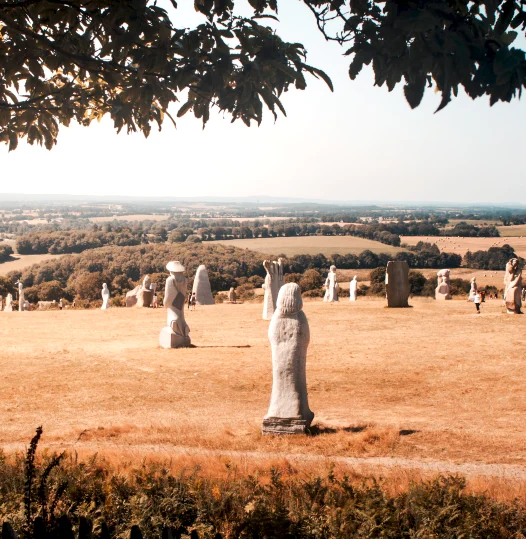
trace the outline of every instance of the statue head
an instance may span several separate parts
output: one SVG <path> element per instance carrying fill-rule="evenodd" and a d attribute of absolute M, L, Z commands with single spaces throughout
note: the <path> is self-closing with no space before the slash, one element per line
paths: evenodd
<path fill-rule="evenodd" d="M 143 284 L 143 288 L 147 290 L 151 289 L 150 288 L 151 282 L 151 280 L 148 274 L 144 277 Z"/>
<path fill-rule="evenodd" d="M 166 269 L 170 272 L 171 275 L 183 274 L 185 270 L 185 267 L 178 261 L 171 261 L 166 265 Z"/>
<path fill-rule="evenodd" d="M 354 281 L 357 281 L 357 277 L 356 274 L 353 278 Z"/>
<path fill-rule="evenodd" d="M 519 268 L 519 261 L 517 258 L 513 258 L 509 260 L 508 265 L 508 272 L 513 273 L 514 273 L 518 272 Z"/>
<path fill-rule="evenodd" d="M 295 283 L 287 283 L 280 288 L 277 299 L 276 311 L 285 316 L 297 313 L 302 310 L 303 304 L 300 287 Z"/>
<path fill-rule="evenodd" d="M 330 267 L 330 271 L 334 273 L 335 271 L 336 273 L 336 267 L 335 265 L 331 265 Z"/>
<path fill-rule="evenodd" d="M 107 288 L 108 288 L 106 283 L 103 283 L 103 290 L 107 290 Z"/>

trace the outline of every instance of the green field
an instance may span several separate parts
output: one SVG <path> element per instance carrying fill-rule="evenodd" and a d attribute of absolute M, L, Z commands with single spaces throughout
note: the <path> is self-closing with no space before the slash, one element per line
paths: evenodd
<path fill-rule="evenodd" d="M 284 254 L 290 256 L 301 254 L 315 255 L 320 253 L 326 256 L 334 254 L 359 254 L 366 249 L 376 253 L 382 253 L 395 254 L 405 249 L 388 245 L 375 241 L 349 236 L 303 236 L 298 237 L 263 238 L 232 240 L 221 240 L 206 243 L 219 243 L 245 249 L 248 249 L 272 255 Z"/>

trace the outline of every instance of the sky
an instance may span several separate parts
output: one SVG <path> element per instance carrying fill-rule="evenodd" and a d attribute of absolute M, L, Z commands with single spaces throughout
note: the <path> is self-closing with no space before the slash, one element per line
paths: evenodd
<path fill-rule="evenodd" d="M 420 107 L 412 111 L 403 96 L 402 86 L 389 93 L 386 87 L 374 87 L 372 70 L 367 69 L 353 82 L 347 76 L 349 60 L 338 45 L 326 42 L 318 31 L 311 14 L 300 0 L 281 0 L 280 5 L 278 34 L 291 42 L 302 42 L 308 50 L 307 62 L 326 71 L 334 82 L 334 94 L 322 82 L 309 77 L 306 91 L 291 90 L 282 98 L 288 117 L 279 116 L 277 121 L 268 113 L 261 126 L 248 128 L 240 122 L 231 124 L 229 118 L 213 112 L 206 128 L 190 113 L 177 121 L 177 129 L 167 120 L 160 134 L 154 127 L 148 140 L 141 134 L 116 133 L 109 118 L 85 128 L 75 125 L 59 130 L 58 143 L 51 151 L 21 142 L 18 149 L 9 153 L 4 145 L 0 145 L 0 193 L 160 196 L 277 196 L 349 201 L 443 201 L 473 203 L 526 203 L 523 132 L 526 118 L 524 103 L 519 100 L 490 107 L 486 98 L 473 101 L 463 94 L 435 115 L 441 96 L 427 91 Z M 177 26 L 189 25 L 202 19 L 193 12 L 193 0 L 179 0 Z M 169 110 L 175 115 L 180 105 L 176 103 Z"/>

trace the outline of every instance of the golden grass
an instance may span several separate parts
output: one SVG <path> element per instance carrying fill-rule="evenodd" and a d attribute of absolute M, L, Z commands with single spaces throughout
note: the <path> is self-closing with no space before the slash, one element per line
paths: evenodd
<path fill-rule="evenodd" d="M 164 321 L 164 310 L 132 310 L 1 313 L 0 441 L 7 450 L 23 448 L 37 425 L 43 424 L 49 446 L 99 451 L 131 451 L 137 455 L 160 454 L 167 457 L 181 449 L 329 456 L 380 456 L 523 465 L 526 461 L 526 448 L 524 431 L 526 370 L 520 339 L 526 318 L 504 315 L 500 300 L 486 303 L 478 317 L 472 304 L 464 301 L 440 302 L 413 298 L 411 309 L 385 309 L 383 299 L 361 299 L 353 305 L 346 301 L 328 306 L 320 301 L 307 301 L 304 307 L 312 328 L 308 365 L 309 398 L 318 426 L 316 436 L 261 437 L 260 426 L 268 405 L 271 383 L 270 352 L 260 304 L 222 305 L 201 308 L 188 314 L 195 349 L 161 350 L 156 339 Z"/>
<path fill-rule="evenodd" d="M 432 243 L 436 243 L 440 250 L 452 253 L 460 254 L 462 257 L 469 250 L 473 252 L 480 250 L 487 250 L 491 247 L 500 247 L 507 244 L 514 248 L 516 253 L 522 257 L 526 257 L 526 233 L 524 237 L 508 237 L 486 238 L 457 237 L 453 236 L 442 237 L 424 236 L 402 236 L 401 241 L 409 245 L 415 245 L 420 241 Z"/>
<path fill-rule="evenodd" d="M 501 226 L 497 227 L 502 237 L 519 237 L 526 236 L 526 224 L 519 225 Z"/>
<path fill-rule="evenodd" d="M 403 249 L 384 244 L 379 242 L 351 236 L 303 236 L 299 237 L 261 238 L 251 239 L 229 240 L 220 240 L 206 243 L 219 243 L 236 247 L 253 250 L 274 255 L 284 254 L 290 256 L 301 254 L 308 254 L 313 255 L 321 253 L 327 256 L 334 254 L 346 254 L 351 253 L 357 255 L 367 249 L 375 253 L 382 253 L 395 254 L 405 249 Z"/>
<path fill-rule="evenodd" d="M 147 214 L 124 214 L 109 216 L 92 217 L 88 218 L 89 221 L 94 222 L 106 222 L 116 220 L 124 220 L 134 222 L 146 220 L 155 221 L 162 221 L 168 219 L 170 214 L 166 213 L 167 214 L 155 214 L 151 215 Z"/>

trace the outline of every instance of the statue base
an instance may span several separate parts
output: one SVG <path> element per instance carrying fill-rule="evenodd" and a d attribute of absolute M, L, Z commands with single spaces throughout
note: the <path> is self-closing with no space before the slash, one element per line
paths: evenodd
<path fill-rule="evenodd" d="M 281 435 L 288 434 L 305 434 L 310 426 L 312 421 L 312 419 L 308 421 L 300 419 L 286 418 L 271 417 L 263 419 L 262 430 L 262 435 L 273 434 L 277 434 Z"/>
<path fill-rule="evenodd" d="M 435 299 L 439 301 L 444 300 L 452 300 L 452 296 L 448 294 L 446 294 L 436 293 L 435 298 Z"/>
<path fill-rule="evenodd" d="M 166 349 L 186 347 L 190 347 L 191 343 L 191 340 L 189 336 L 185 337 L 180 336 L 173 332 L 171 328 L 167 326 L 162 329 L 159 335 L 159 343 L 161 347 Z"/>

